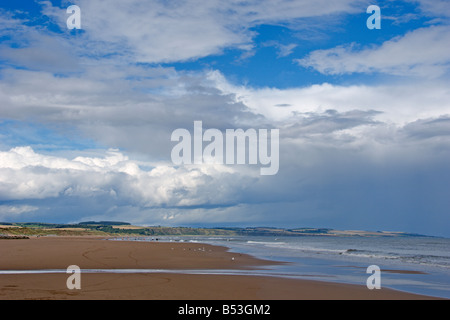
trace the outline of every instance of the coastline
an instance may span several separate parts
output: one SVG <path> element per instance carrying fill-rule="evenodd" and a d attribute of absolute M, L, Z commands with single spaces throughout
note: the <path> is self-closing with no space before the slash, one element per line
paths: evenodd
<path fill-rule="evenodd" d="M 331 299 L 382 300 L 437 299 L 433 297 L 418 295 L 389 289 L 369 290 L 365 286 L 271 276 L 244 274 L 203 274 L 183 273 L 183 270 L 243 270 L 250 271 L 283 263 L 274 261 L 264 260 L 245 254 L 228 251 L 227 247 L 217 246 L 200 243 L 147 242 L 131 241 L 108 241 L 103 237 L 34 237 L 27 239 L 1 241 L 0 256 L 6 258 L 0 260 L 0 270 L 64 270 L 70 265 L 78 265 L 81 269 L 81 290 L 69 290 L 66 286 L 66 281 L 69 275 L 64 273 L 26 274 L 0 274 L 0 300 L 43 299 L 90 299 L 99 300 L 122 299 L 129 300 L 151 299 L 174 300 L 214 300 L 218 299 L 235 300 L 287 300 L 310 299 L 324 300 Z M 135 269 L 133 273 L 83 272 L 83 269 Z M 139 269 L 151 269 L 157 271 L 140 273 Z M 159 272 L 168 269 L 172 272 Z"/>

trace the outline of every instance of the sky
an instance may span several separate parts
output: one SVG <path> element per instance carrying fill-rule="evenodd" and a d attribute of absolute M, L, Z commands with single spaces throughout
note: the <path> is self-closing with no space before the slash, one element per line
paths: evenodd
<path fill-rule="evenodd" d="M 129 0 L 17 1 L 3 0 L 0 5 L 0 221 L 71 223 L 93 220 L 124 221 L 139 225 L 194 226 L 198 227 L 227 226 L 321 227 L 325 228 L 400 231 L 450 237 L 450 0 L 367 1 L 363 0 L 208 0 Z M 174 164 L 170 154 L 176 143 L 170 139 L 173 131 L 182 128 L 194 133 L 194 121 L 202 121 L 203 127 L 225 132 L 229 129 L 279 129 L 279 171 L 273 175 L 261 175 L 259 164 Z M 66 9 L 72 4 L 80 8 L 80 28 L 69 29 L 67 21 L 73 14 Z M 373 12 L 366 13 L 370 4 L 380 7 L 380 29 L 367 27 Z"/>

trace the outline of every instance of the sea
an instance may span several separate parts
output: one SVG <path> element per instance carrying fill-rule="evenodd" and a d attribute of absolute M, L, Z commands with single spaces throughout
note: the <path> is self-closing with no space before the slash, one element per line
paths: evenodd
<path fill-rule="evenodd" d="M 199 243 L 199 250 L 202 243 L 228 247 L 231 252 L 244 253 L 263 259 L 285 262 L 285 264 L 271 266 L 255 270 L 232 271 L 239 273 L 287 277 L 353 284 L 367 285 L 367 280 L 372 274 L 368 267 L 374 265 L 380 268 L 381 287 L 389 288 L 401 291 L 450 299 L 450 239 L 446 238 L 417 236 L 403 236 L 399 237 L 379 236 L 237 236 L 230 237 L 221 236 L 167 236 L 158 237 L 158 241 Z M 156 241 L 150 237 L 134 239 L 142 241 Z"/>

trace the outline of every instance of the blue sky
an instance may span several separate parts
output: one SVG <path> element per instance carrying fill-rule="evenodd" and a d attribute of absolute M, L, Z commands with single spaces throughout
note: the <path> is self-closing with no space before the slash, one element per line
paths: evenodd
<path fill-rule="evenodd" d="M 450 80 L 450 2 L 445 0 L 364 1 L 360 0 L 294 1 L 281 0 L 215 1 L 186 0 L 180 1 L 29 1 L 3 1 L 0 10 L 0 221 L 78 222 L 85 220 L 118 220 L 145 225 L 325 227 L 344 229 L 390 230 L 450 236 L 450 190 L 448 183 L 450 176 Z M 276 128 L 280 130 L 280 170 L 275 176 L 262 176 L 254 165 L 205 165 L 175 166 L 171 160 L 171 133 L 178 127 L 193 131 L 193 121 L 203 121 L 204 128 L 230 129 L 245 128 Z M 77 4 L 81 10 L 81 30 L 68 30 L 66 7 Z M 381 8 L 381 29 L 368 30 L 366 7 L 376 4 Z"/>

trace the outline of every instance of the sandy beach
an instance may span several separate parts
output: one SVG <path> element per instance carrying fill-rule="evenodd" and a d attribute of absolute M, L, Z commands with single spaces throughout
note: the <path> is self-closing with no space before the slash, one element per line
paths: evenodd
<path fill-rule="evenodd" d="M 427 299 L 428 297 L 382 288 L 381 290 L 369 290 L 363 286 L 265 276 L 193 274 L 176 273 L 177 270 L 220 269 L 256 269 L 276 262 L 261 260 L 248 255 L 231 252 L 226 248 L 198 243 L 158 242 L 110 241 L 93 237 L 42 237 L 18 240 L 0 240 L 0 270 L 32 270 L 65 269 L 70 265 L 78 265 L 81 269 L 81 290 L 69 290 L 66 285 L 66 280 L 70 275 L 63 273 L 25 274 L 0 274 L 0 300 L 35 299 L 158 299 L 171 300 L 200 299 L 251 300 L 258 299 L 277 300 L 312 299 Z M 166 269 L 174 272 L 138 273 L 83 273 L 83 269 Z"/>

